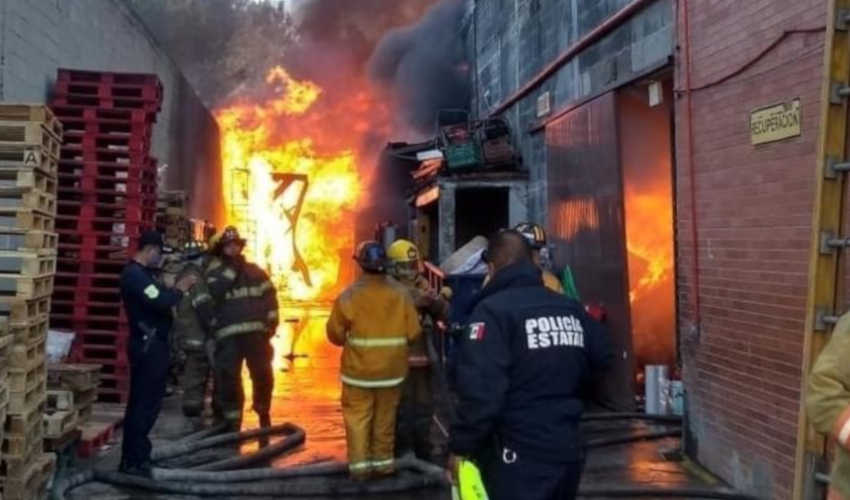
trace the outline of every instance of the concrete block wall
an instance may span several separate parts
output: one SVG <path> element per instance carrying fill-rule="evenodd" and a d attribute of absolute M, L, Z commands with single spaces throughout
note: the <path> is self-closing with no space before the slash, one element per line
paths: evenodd
<path fill-rule="evenodd" d="M 474 22 L 470 33 L 474 73 L 472 110 L 480 117 L 487 116 L 510 96 L 573 44 L 631 2 L 627 0 L 476 0 Z M 530 176 L 529 197 L 529 214 L 532 219 L 542 222 L 546 221 L 546 158 L 544 134 L 540 131 L 529 132 L 533 125 L 541 123 L 536 115 L 537 98 L 544 92 L 550 92 L 553 114 L 570 104 L 623 84 L 667 62 L 673 52 L 673 0 L 656 0 L 563 66 L 537 88 L 508 109 L 504 115 L 510 122 Z"/>
<path fill-rule="evenodd" d="M 221 221 L 223 216 L 220 200 L 221 189 L 218 127 L 211 115 L 172 60 L 156 43 L 147 30 L 121 0 L 0 0 L 0 101 L 15 102 L 46 102 L 56 77 L 56 68 L 63 67 L 88 70 L 157 73 L 165 86 L 165 100 L 154 130 L 152 151 L 161 162 L 169 165 L 166 189 L 188 189 L 192 194 L 192 212 L 194 216 Z"/>
<path fill-rule="evenodd" d="M 824 34 L 792 35 L 742 73 L 725 82 L 693 93 L 693 160 L 698 241 L 701 323 L 695 323 L 690 161 L 686 130 L 688 117 L 685 98 L 677 99 L 676 110 L 677 282 L 681 352 L 688 403 L 689 452 L 712 471 L 736 487 L 766 499 L 786 499 L 791 497 L 801 378 L 800 374 L 817 144 L 818 140 Z M 699 87 L 731 73 L 751 61 L 786 29 L 823 27 L 826 23 L 826 0 L 720 0 L 709 2 L 686 2 L 691 34 L 692 87 Z M 802 100 L 802 136 L 753 147 L 748 120 L 752 109 L 796 99 Z M 677 89 L 684 88 L 683 60 L 677 60 Z M 678 35 L 680 48 L 686 44 L 680 10 Z"/>

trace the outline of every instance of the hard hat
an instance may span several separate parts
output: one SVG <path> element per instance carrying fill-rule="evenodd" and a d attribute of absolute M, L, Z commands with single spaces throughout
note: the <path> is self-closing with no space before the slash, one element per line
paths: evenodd
<path fill-rule="evenodd" d="M 420 253 L 418 247 L 413 242 L 403 239 L 399 239 L 390 245 L 387 251 L 387 256 L 389 260 L 395 263 L 410 262 L 418 262 L 420 258 Z"/>
<path fill-rule="evenodd" d="M 185 258 L 189 259 L 193 259 L 198 257 L 205 253 L 207 249 L 206 245 L 204 242 L 197 240 L 190 240 L 184 244 L 183 249 L 183 253 Z"/>
<path fill-rule="evenodd" d="M 354 257 L 362 269 L 370 272 L 381 273 L 386 270 L 386 253 L 382 245 L 375 241 L 370 240 L 359 243 Z"/>
<path fill-rule="evenodd" d="M 230 243 L 237 243 L 241 246 L 244 246 L 246 244 L 246 240 L 240 237 L 238 230 L 235 226 L 229 226 L 224 229 L 216 245 L 222 247 Z"/>
<path fill-rule="evenodd" d="M 544 248 L 547 243 L 546 232 L 540 224 L 525 222 L 520 224 L 515 227 L 515 230 L 524 236 L 531 246 L 536 250 Z"/>

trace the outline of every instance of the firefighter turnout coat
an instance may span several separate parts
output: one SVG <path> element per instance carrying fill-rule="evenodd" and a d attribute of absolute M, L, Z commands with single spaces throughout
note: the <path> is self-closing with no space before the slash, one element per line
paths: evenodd
<path fill-rule="evenodd" d="M 542 463 L 574 463 L 584 459 L 579 426 L 584 407 L 583 399 L 594 379 L 613 362 L 613 351 L 606 331 L 587 315 L 581 304 L 544 287 L 540 269 L 530 263 L 520 263 L 499 271 L 476 299 L 467 333 L 461 338 L 454 376 L 458 397 L 456 416 L 451 429 L 450 450 L 457 456 L 478 457 L 492 449 L 496 443 L 520 457 Z"/>
<path fill-rule="evenodd" d="M 197 282 L 192 287 L 183 297 L 176 309 L 174 324 L 174 330 L 182 349 L 186 351 L 204 351 L 207 338 L 207 333 L 196 312 L 196 308 L 212 300 L 204 278 L 202 266 L 192 262 L 187 262 L 178 273 L 176 280 L 178 281 L 186 276 L 193 275 L 197 278 Z"/>
<path fill-rule="evenodd" d="M 817 431 L 832 437 L 837 443 L 835 458 L 831 475 L 829 500 L 850 500 L 850 314 L 844 314 L 836 325 L 831 338 L 816 361 L 809 379 L 806 400 L 809 418 Z"/>
<path fill-rule="evenodd" d="M 414 283 L 400 281 L 407 289 L 419 313 L 420 323 L 422 327 L 422 334 L 410 345 L 408 359 L 409 367 L 426 367 L 430 365 L 431 361 L 428 354 L 427 342 L 432 341 L 431 336 L 437 329 L 437 322 L 447 318 L 449 310 L 449 303 L 440 295 L 432 296 L 429 292 L 429 285 L 427 280 L 419 275 Z"/>
<path fill-rule="evenodd" d="M 207 269 L 206 284 L 211 300 L 200 301 L 196 306 L 202 321 L 217 341 L 236 335 L 261 332 L 273 335 L 278 325 L 278 306 L 276 290 L 267 273 L 254 264 L 247 262 L 242 256 L 231 259 L 215 259 Z"/>
<path fill-rule="evenodd" d="M 387 275 L 365 274 L 342 293 L 335 302 L 327 326 L 327 336 L 331 343 L 343 347 L 341 377 L 343 383 L 360 388 L 381 388 L 398 386 L 403 382 L 408 370 L 408 346 L 419 338 L 421 330 L 417 311 L 410 295 L 403 285 Z"/>

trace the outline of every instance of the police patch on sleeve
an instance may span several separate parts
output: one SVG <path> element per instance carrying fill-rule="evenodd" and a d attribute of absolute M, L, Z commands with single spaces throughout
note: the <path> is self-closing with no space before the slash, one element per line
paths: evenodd
<path fill-rule="evenodd" d="M 469 339 L 475 341 L 479 341 L 483 340 L 485 333 L 485 323 L 480 322 L 469 324 L 469 328 L 470 332 L 469 335 Z"/>
<path fill-rule="evenodd" d="M 158 287 L 153 284 L 150 285 L 144 289 L 144 293 L 149 299 L 154 300 L 159 297 L 160 292 L 159 291 Z"/>

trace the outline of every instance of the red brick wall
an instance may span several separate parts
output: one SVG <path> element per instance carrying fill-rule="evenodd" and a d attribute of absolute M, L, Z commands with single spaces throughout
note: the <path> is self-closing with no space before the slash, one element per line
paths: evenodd
<path fill-rule="evenodd" d="M 790 498 L 792 489 L 811 216 L 818 131 L 824 34 L 792 35 L 741 74 L 724 83 L 693 93 L 693 152 L 696 186 L 701 322 L 696 329 L 693 302 L 693 250 L 686 98 L 678 99 L 676 108 L 677 278 L 680 340 L 688 403 L 692 453 L 704 465 L 730 483 L 765 498 Z M 826 23 L 826 0 L 717 0 L 679 2 L 677 88 L 685 87 L 683 4 L 688 6 L 691 42 L 692 86 L 697 88 L 742 67 L 785 30 L 819 27 Z M 802 108 L 802 136 L 761 146 L 750 145 L 749 112 L 754 109 L 800 97 Z"/>

